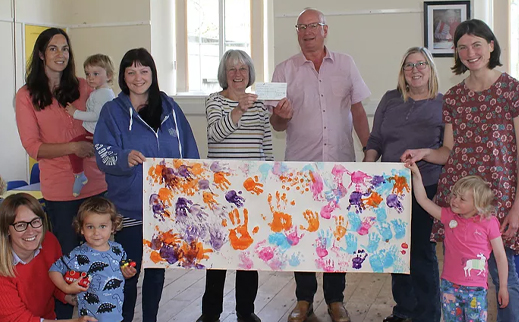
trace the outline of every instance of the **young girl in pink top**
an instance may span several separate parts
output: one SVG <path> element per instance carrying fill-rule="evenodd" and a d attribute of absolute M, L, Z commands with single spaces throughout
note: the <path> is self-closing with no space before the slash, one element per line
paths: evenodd
<path fill-rule="evenodd" d="M 487 321 L 487 277 L 488 266 L 487 261 L 492 251 L 496 259 L 500 283 L 498 297 L 498 301 L 501 308 L 507 307 L 509 300 L 507 284 L 508 276 L 508 265 L 497 218 L 491 214 L 496 211 L 493 205 L 494 195 L 488 184 L 480 176 L 467 176 L 460 179 L 453 186 L 450 199 L 450 207 L 443 208 L 437 205 L 427 197 L 420 172 L 415 162 L 405 165 L 410 168 L 413 174 L 413 185 L 415 197 L 420 205 L 432 216 L 443 223 L 445 227 L 445 250 L 443 271 L 441 277 L 441 285 L 443 316 L 445 322 L 456 321 Z"/>

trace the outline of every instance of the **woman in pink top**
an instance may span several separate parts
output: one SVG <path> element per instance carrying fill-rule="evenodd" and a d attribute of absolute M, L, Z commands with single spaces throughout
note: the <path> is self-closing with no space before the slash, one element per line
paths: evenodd
<path fill-rule="evenodd" d="M 107 189 L 103 174 L 97 167 L 92 142 L 69 142 L 73 138 L 86 133 L 81 122 L 72 118 L 66 111 L 65 107 L 70 103 L 80 110 L 86 110 L 86 100 L 91 90 L 84 79 L 77 78 L 75 74 L 75 65 L 68 35 L 62 30 L 57 28 L 51 28 L 42 32 L 36 40 L 26 78 L 26 84 L 16 94 L 16 120 L 21 141 L 28 154 L 39 161 L 41 189 L 52 226 L 52 232 L 56 235 L 64 254 L 68 253 L 79 244 L 79 238 L 72 228 L 72 220 L 77 213 L 79 206 L 86 198 L 103 193 Z M 84 158 L 85 174 L 90 180 L 84 187 L 79 198 L 75 198 L 70 194 L 74 181 L 74 175 L 68 158 L 69 153 Z M 57 302 L 56 311 L 58 318 L 71 318 L 73 306 L 63 307 Z"/>

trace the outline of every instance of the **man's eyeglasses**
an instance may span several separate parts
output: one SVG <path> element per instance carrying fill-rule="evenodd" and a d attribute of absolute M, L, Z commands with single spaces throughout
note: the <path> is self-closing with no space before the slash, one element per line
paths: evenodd
<path fill-rule="evenodd" d="M 411 71 L 415 67 L 419 70 L 423 70 L 428 66 L 428 62 L 422 61 L 415 63 L 408 63 L 404 64 L 403 69 L 403 70 L 407 71 Z"/>
<path fill-rule="evenodd" d="M 295 25 L 297 31 L 300 32 L 306 30 L 307 28 L 310 30 L 314 30 L 319 26 L 324 26 L 325 24 L 326 23 L 317 22 L 316 23 L 304 24 L 299 24 Z"/>
<path fill-rule="evenodd" d="M 38 228 L 42 227 L 43 223 L 43 222 L 42 218 L 38 217 L 36 218 L 35 218 L 29 222 L 20 221 L 15 223 L 11 224 L 17 232 L 22 232 L 28 229 L 28 225 L 30 225 L 34 228 Z"/>

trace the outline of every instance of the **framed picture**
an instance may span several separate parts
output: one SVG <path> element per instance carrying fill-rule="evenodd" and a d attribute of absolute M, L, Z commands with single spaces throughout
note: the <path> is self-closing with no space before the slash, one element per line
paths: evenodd
<path fill-rule="evenodd" d="M 462 22 L 470 18 L 470 1 L 424 1 L 424 46 L 430 50 L 434 57 L 453 57 L 454 53 L 454 49 L 453 38 L 456 27 Z"/>

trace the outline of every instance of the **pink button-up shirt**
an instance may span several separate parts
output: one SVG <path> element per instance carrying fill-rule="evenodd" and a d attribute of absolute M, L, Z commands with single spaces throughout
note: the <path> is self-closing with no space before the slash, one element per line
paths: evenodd
<path fill-rule="evenodd" d="M 288 82 L 287 97 L 294 108 L 294 116 L 288 124 L 285 157 L 286 161 L 324 161 L 351 162 L 355 161 L 354 145 L 352 133 L 353 127 L 351 105 L 362 101 L 371 95 L 358 70 L 351 56 L 326 50 L 326 55 L 317 73 L 313 63 L 300 53 L 277 65 L 272 78 L 273 82 Z"/>
<path fill-rule="evenodd" d="M 86 134 L 86 130 L 82 126 L 82 121 L 76 120 L 68 114 L 64 108 L 60 106 L 56 99 L 53 99 L 52 104 L 39 111 L 34 109 L 29 91 L 25 85 L 16 93 L 16 119 L 21 142 L 27 152 L 32 158 L 36 159 L 41 145 L 45 143 L 65 143 L 80 135 Z M 44 199 L 52 201 L 65 201 L 77 199 L 71 194 L 74 182 L 74 176 L 68 155 L 49 159 L 38 159 L 40 166 L 40 175 L 41 191 Z M 101 193 L 107 189 L 103 173 L 98 169 L 95 158 L 84 158 L 84 169 L 88 182 L 81 191 L 79 198 L 86 198 Z M 91 91 L 84 79 L 79 78 L 80 98 L 72 103 L 74 107 L 82 111 L 86 111 L 86 100 Z"/>

